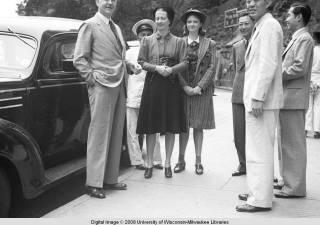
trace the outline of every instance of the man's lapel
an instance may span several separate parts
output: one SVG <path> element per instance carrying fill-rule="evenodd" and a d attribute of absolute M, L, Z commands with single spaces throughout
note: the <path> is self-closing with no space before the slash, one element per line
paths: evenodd
<path fill-rule="evenodd" d="M 118 46 L 118 43 L 109 25 L 107 25 L 97 14 L 95 17 L 100 31 L 102 31 L 112 43 L 121 55 L 122 55 L 120 48 L 120 46 Z"/>
<path fill-rule="evenodd" d="M 123 36 L 121 30 L 118 25 L 116 27 L 119 37 L 122 47 L 122 54 L 123 58 L 126 51 L 126 44 Z M 121 50 L 120 48 L 119 50 Z"/>
<path fill-rule="evenodd" d="M 284 51 L 282 55 L 283 60 L 284 59 L 286 54 L 293 45 L 296 40 L 296 38 L 292 40 L 291 40 L 288 45 Z"/>
<path fill-rule="evenodd" d="M 252 35 L 249 41 L 248 47 L 247 47 L 245 55 L 245 58 L 247 58 L 251 51 L 252 44 L 254 40 L 255 40 L 258 35 L 260 31 L 261 26 L 258 28 L 254 28 L 254 30 Z"/>
<path fill-rule="evenodd" d="M 245 66 L 245 58 L 243 57 L 246 52 L 246 45 L 247 39 L 246 41 L 244 38 L 243 43 L 240 47 L 239 49 L 241 53 L 242 54 L 237 54 L 237 61 L 238 65 L 237 66 L 239 65 L 239 70 L 242 70 Z"/>

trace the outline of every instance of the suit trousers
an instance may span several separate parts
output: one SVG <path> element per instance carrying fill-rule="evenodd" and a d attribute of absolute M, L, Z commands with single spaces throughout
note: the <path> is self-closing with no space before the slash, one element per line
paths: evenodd
<path fill-rule="evenodd" d="M 246 131 L 245 114 L 245 109 L 244 104 L 233 103 L 232 105 L 233 119 L 233 125 L 234 141 L 238 156 L 239 160 L 239 163 L 243 165 L 244 166 L 246 165 L 245 146 Z"/>
<path fill-rule="evenodd" d="M 246 112 L 246 155 L 247 177 L 247 182 L 249 190 L 249 196 L 247 200 L 247 204 L 258 207 L 265 207 L 267 208 L 272 207 L 273 189 L 274 165 L 274 156 L 275 134 L 279 116 L 279 110 L 264 110 L 262 116 L 256 118 L 250 113 Z"/>
<path fill-rule="evenodd" d="M 304 126 L 305 128 L 305 110 L 280 110 L 281 142 L 281 148 L 282 172 L 284 184 L 282 191 L 288 195 L 305 196 L 306 194 L 306 164 L 307 160 L 306 151 L 306 140 Z"/>
<path fill-rule="evenodd" d="M 88 88 L 89 100 L 91 112 L 91 120 L 88 134 L 87 157 L 87 176 L 86 185 L 94 187 L 102 187 L 104 183 L 113 184 L 118 182 L 119 167 L 122 145 L 123 130 L 125 118 L 125 95 L 124 80 L 118 87 L 109 87 L 103 86 L 97 82 L 92 86 Z"/>
<path fill-rule="evenodd" d="M 147 155 L 145 151 L 141 151 L 139 143 L 138 135 L 136 132 L 138 116 L 139 112 L 139 108 L 135 108 L 127 107 L 127 141 L 131 165 L 135 165 L 144 164 L 143 156 Z M 154 164 L 162 164 L 162 161 L 160 149 L 160 135 L 158 134 L 157 133 L 156 142 L 154 153 Z"/>
<path fill-rule="evenodd" d="M 310 94 L 309 101 L 309 108 L 306 114 L 306 121 L 305 130 L 309 131 L 320 132 L 320 91 L 318 91 L 313 95 L 314 94 Z"/>

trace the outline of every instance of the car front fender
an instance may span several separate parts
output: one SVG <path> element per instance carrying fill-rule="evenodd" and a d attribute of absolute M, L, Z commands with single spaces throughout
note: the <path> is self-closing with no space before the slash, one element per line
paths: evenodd
<path fill-rule="evenodd" d="M 28 199 L 33 198 L 40 194 L 42 191 L 41 187 L 44 183 L 45 177 L 44 168 L 40 152 L 39 147 L 35 141 L 30 134 L 21 127 L 13 123 L 6 120 L 0 118 L 0 157 L 13 165 L 19 177 L 23 196 Z"/>

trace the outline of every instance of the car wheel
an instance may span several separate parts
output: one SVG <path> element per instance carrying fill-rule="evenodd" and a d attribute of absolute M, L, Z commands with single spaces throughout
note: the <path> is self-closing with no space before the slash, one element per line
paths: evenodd
<path fill-rule="evenodd" d="M 11 201 L 11 187 L 10 182 L 6 173 L 1 167 L 0 170 L 0 216 L 1 218 L 8 217 Z"/>

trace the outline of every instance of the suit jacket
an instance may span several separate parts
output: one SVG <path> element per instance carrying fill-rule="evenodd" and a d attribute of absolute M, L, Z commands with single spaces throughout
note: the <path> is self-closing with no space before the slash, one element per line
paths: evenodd
<path fill-rule="evenodd" d="M 308 109 L 309 99 L 309 92 L 311 73 L 313 58 L 313 53 L 314 43 L 312 38 L 307 29 L 308 28 L 301 28 L 293 34 L 293 38 L 292 39 L 283 53 L 283 64 L 282 62 L 283 70 L 283 77 L 284 100 L 284 104 L 283 109 Z"/>
<path fill-rule="evenodd" d="M 256 22 L 253 34 L 249 42 L 245 57 L 245 73 L 244 96 L 244 103 L 247 110 L 251 112 L 252 106 L 252 98 L 263 102 L 263 110 L 271 110 L 280 109 L 283 104 L 282 72 L 282 67 L 281 63 L 282 59 L 283 39 L 283 32 L 279 22 L 269 13 L 267 13 Z"/>
<path fill-rule="evenodd" d="M 231 98 L 232 103 L 243 104 L 243 94 L 245 75 L 245 58 L 244 60 L 246 49 L 246 44 L 247 40 L 243 39 L 238 42 L 237 42 L 233 45 L 232 54 L 233 55 L 231 55 L 235 73 L 235 77 L 233 83 L 232 96 L 232 100 Z"/>
<path fill-rule="evenodd" d="M 79 71 L 81 76 L 87 81 L 94 78 L 96 81 L 105 86 L 112 87 L 117 87 L 121 82 L 124 77 L 127 83 L 127 69 L 126 67 L 127 63 L 125 59 L 126 49 L 124 40 L 120 28 L 115 24 L 116 29 L 122 45 L 122 47 L 120 47 L 109 25 L 107 24 L 96 14 L 95 16 L 85 21 L 80 27 L 78 37 L 75 48 L 74 59 L 74 65 Z"/>
<path fill-rule="evenodd" d="M 193 87 L 198 86 L 204 91 L 208 88 L 213 88 L 214 83 L 213 82 L 214 77 L 215 73 L 216 59 L 216 43 L 212 40 L 211 39 L 200 36 L 200 40 L 198 54 L 198 58 L 195 73 L 195 77 L 191 84 L 191 82 L 187 82 L 187 77 L 183 76 L 182 82 L 182 86 L 191 86 Z M 183 37 L 186 44 L 187 46 L 187 37 Z M 185 76 L 188 73 L 184 73 Z"/>

